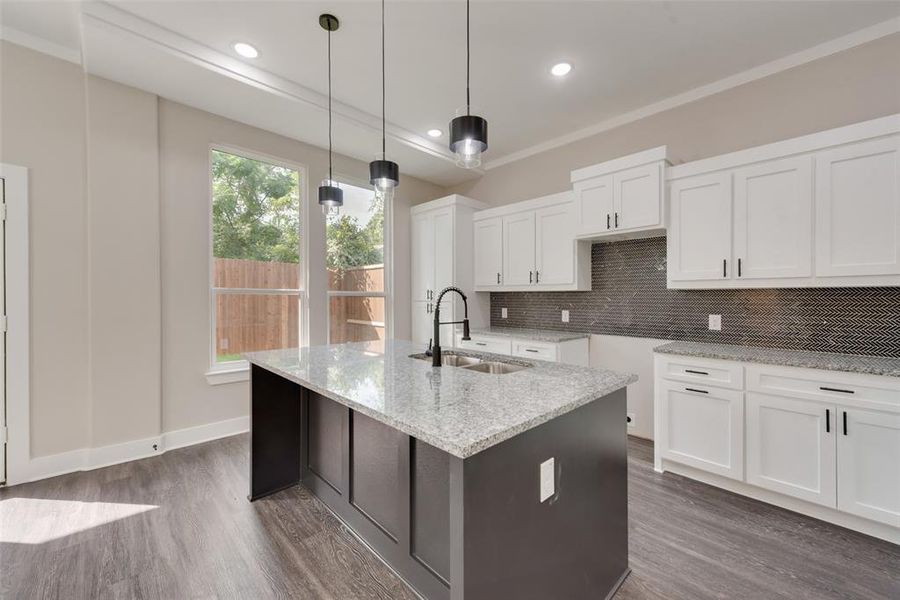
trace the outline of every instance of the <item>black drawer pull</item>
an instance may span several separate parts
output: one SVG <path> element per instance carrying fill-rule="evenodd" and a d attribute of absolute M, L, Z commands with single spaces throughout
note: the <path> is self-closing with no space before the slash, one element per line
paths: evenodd
<path fill-rule="evenodd" d="M 848 435 L 847 418 L 847 412 L 843 410 L 843 434 L 844 436 Z"/>
<path fill-rule="evenodd" d="M 854 394 L 855 392 L 854 390 L 850 390 L 835 388 L 820 386 L 819 390 L 825 391 L 836 392 L 850 394 Z"/>
<path fill-rule="evenodd" d="M 708 394 L 709 392 L 705 390 L 703 390 L 692 388 L 687 388 L 686 386 L 685 390 L 687 391 L 699 393 Z"/>
<path fill-rule="evenodd" d="M 538 353 L 539 351 L 539 350 L 528 348 L 526 348 L 525 351 L 533 353 Z"/>
<path fill-rule="evenodd" d="M 475 342 L 475 345 L 480 346 L 486 346 L 487 344 L 488 343 L 480 342 Z"/>
<path fill-rule="evenodd" d="M 826 433 L 830 433 L 830 409 L 826 409 Z"/>
<path fill-rule="evenodd" d="M 710 373 L 701 371 L 689 369 L 685 369 L 685 372 L 688 373 L 702 375 L 710 375 L 708 374 Z"/>

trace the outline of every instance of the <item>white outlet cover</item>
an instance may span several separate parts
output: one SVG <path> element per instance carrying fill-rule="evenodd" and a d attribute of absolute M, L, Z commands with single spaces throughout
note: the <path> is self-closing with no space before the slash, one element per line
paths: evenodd
<path fill-rule="evenodd" d="M 561 318 L 562 322 L 567 323 L 568 323 L 570 319 L 570 315 L 569 310 L 562 310 L 561 313 Z"/>
<path fill-rule="evenodd" d="M 504 308 L 501 308 L 501 317 L 505 319 L 508 317 L 508 312 L 506 307 L 502 307 Z"/>
<path fill-rule="evenodd" d="M 551 458 L 540 464 L 540 502 L 544 502 L 555 494 L 555 477 L 554 458 Z"/>
<path fill-rule="evenodd" d="M 720 331 L 722 327 L 722 315 L 710 314 L 709 317 L 709 330 Z"/>

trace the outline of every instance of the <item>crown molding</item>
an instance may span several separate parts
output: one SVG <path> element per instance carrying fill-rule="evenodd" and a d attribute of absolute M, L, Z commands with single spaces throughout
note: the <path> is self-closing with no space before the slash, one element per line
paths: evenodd
<path fill-rule="evenodd" d="M 295 82 L 246 63 L 105 2 L 96 2 L 84 4 L 82 15 L 85 27 L 92 26 L 103 28 L 139 38 L 144 42 L 195 65 L 269 93 L 302 103 L 324 112 L 328 111 L 328 100 L 327 96 Z M 393 123 L 387 121 L 385 130 L 386 136 L 399 143 L 431 156 L 452 162 L 456 157 L 444 146 Z M 332 101 L 332 108 L 334 117 L 380 134 L 382 129 L 381 116 L 371 114 L 339 101 Z M 86 68 L 90 71 L 90 56 L 85 59 Z"/>
<path fill-rule="evenodd" d="M 45 54 L 79 65 L 82 65 L 82 54 L 80 49 L 71 48 L 25 32 L 8 26 L 2 26 L 0 29 L 0 40 L 4 40 L 30 49 Z"/>
<path fill-rule="evenodd" d="M 488 171 L 519 160 L 563 146 L 680 106 L 790 69 L 870 42 L 900 32 L 900 18 L 894 18 L 874 25 L 724 78 L 592 125 L 486 162 L 483 168 Z"/>

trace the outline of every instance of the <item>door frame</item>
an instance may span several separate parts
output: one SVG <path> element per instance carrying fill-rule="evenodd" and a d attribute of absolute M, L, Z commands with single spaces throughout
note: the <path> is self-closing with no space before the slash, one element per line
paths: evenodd
<path fill-rule="evenodd" d="M 29 219 L 28 168 L 0 162 L 0 178 L 4 179 L 7 214 L 5 226 L 6 294 L 6 313 L 8 319 L 6 365 L 6 423 L 8 430 L 6 465 L 6 485 L 12 485 L 27 481 L 30 461 L 30 348 L 29 296 L 30 292 L 29 259 Z"/>

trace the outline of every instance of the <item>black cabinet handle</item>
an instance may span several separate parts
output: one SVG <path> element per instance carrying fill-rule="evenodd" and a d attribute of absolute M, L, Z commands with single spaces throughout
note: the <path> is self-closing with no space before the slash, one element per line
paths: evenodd
<path fill-rule="evenodd" d="M 608 214 L 606 215 L 607 219 L 607 229 L 610 229 L 611 225 L 610 224 L 610 214 Z"/>
<path fill-rule="evenodd" d="M 845 389 L 835 388 L 820 386 L 819 390 L 826 391 L 835 392 L 849 394 L 853 394 L 856 392 L 853 390 L 849 390 Z"/>
<path fill-rule="evenodd" d="M 539 283 L 539 271 L 535 271 L 535 283 Z"/>
<path fill-rule="evenodd" d="M 501 276 L 499 272 L 497 274 L 497 284 L 500 284 L 501 278 Z"/>
<path fill-rule="evenodd" d="M 533 271 L 529 271 L 529 283 L 533 283 Z"/>
<path fill-rule="evenodd" d="M 727 277 L 727 259 L 723 259 L 723 277 Z"/>
<path fill-rule="evenodd" d="M 742 275 L 742 259 L 740 258 L 738 258 L 738 277 L 741 277 Z"/>
<path fill-rule="evenodd" d="M 687 391 L 699 393 L 708 394 L 709 392 L 705 390 L 703 390 L 692 388 L 687 388 L 686 386 L 685 390 Z"/>
<path fill-rule="evenodd" d="M 843 410 L 843 435 L 846 436 L 848 435 L 847 416 L 847 412 Z"/>
<path fill-rule="evenodd" d="M 615 217 L 614 221 L 615 225 L 615 229 L 619 227 L 619 217 L 617 212 L 615 212 Z"/>
<path fill-rule="evenodd" d="M 830 433 L 830 409 L 826 409 L 826 433 Z"/>
<path fill-rule="evenodd" d="M 702 375 L 710 375 L 708 374 L 710 373 L 701 371 L 689 369 L 685 369 L 685 372 L 688 373 Z"/>
<path fill-rule="evenodd" d="M 534 353 L 538 353 L 539 351 L 535 349 L 528 348 L 524 349 L 528 352 Z"/>
<path fill-rule="evenodd" d="M 475 342 L 475 345 L 480 346 L 486 346 L 487 344 L 488 343 L 480 342 Z"/>

